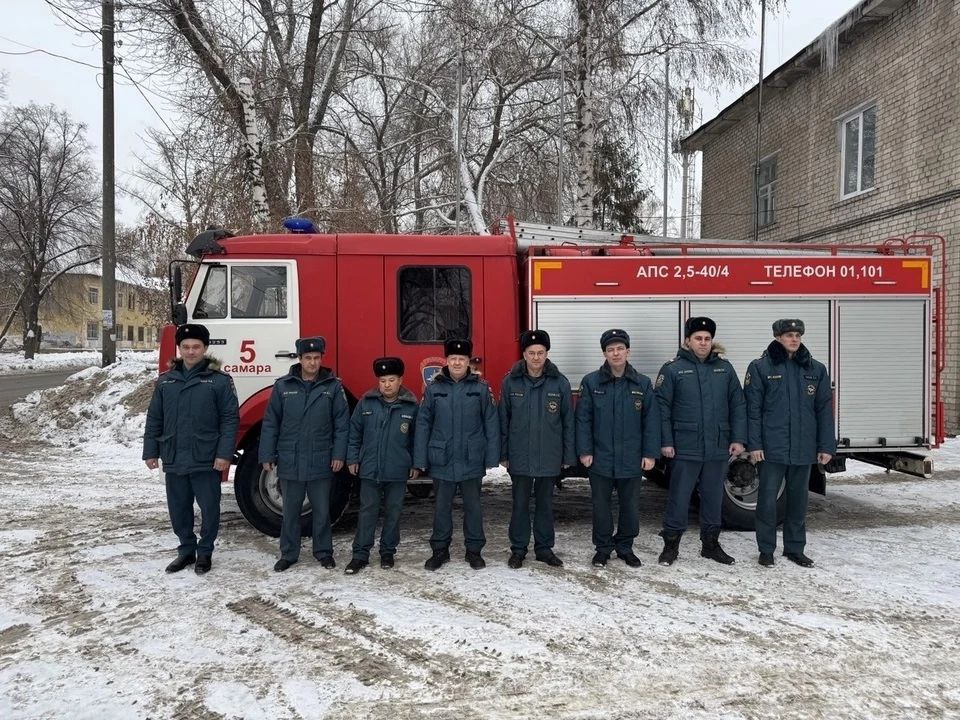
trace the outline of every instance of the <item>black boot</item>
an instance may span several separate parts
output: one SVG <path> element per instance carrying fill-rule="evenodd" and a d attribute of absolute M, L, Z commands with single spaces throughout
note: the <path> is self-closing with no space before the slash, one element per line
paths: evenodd
<path fill-rule="evenodd" d="M 806 568 L 813 567 L 814 563 L 813 560 L 808 557 L 802 552 L 798 553 L 784 553 L 784 556 L 800 566 Z"/>
<path fill-rule="evenodd" d="M 485 568 L 486 564 L 479 551 L 466 551 L 465 555 L 465 559 L 473 570 L 478 570 Z"/>
<path fill-rule="evenodd" d="M 381 556 L 380 565 L 382 569 L 389 569 L 393 568 L 395 564 L 394 555 L 392 554 L 383 554 Z"/>
<path fill-rule="evenodd" d="M 361 570 L 368 565 L 368 561 L 355 558 L 353 558 L 348 564 L 345 569 L 345 573 L 350 575 L 358 573 Z"/>
<path fill-rule="evenodd" d="M 283 572 L 290 568 L 296 562 L 281 558 L 275 564 L 273 568 L 275 572 Z"/>
<path fill-rule="evenodd" d="M 197 557 L 195 568 L 195 573 L 198 575 L 203 575 L 210 571 L 212 566 L 212 560 L 210 555 L 201 555 Z"/>
<path fill-rule="evenodd" d="M 625 562 L 629 567 L 634 568 L 641 567 L 642 563 L 638 557 L 634 554 L 632 550 L 628 550 L 623 552 L 617 551 L 617 556 Z"/>
<path fill-rule="evenodd" d="M 598 550 L 593 557 L 592 562 L 593 567 L 605 567 L 609 559 L 609 555 Z"/>
<path fill-rule="evenodd" d="M 658 558 L 658 564 L 665 566 L 670 566 L 677 560 L 679 553 L 679 546 L 682 535 L 681 533 L 671 532 L 663 530 L 658 534 L 663 538 L 664 544 L 664 548 Z"/>
<path fill-rule="evenodd" d="M 554 567 L 562 567 L 564 562 L 552 552 L 539 556 L 535 559 L 538 561 L 543 562 L 549 566 Z"/>
<path fill-rule="evenodd" d="M 701 536 L 702 543 L 701 556 L 726 565 L 733 564 L 736 560 L 724 552 L 719 543 L 718 539 L 719 533 L 715 534 Z"/>
<path fill-rule="evenodd" d="M 432 571 L 436 571 L 450 559 L 449 551 L 446 549 L 441 550 L 434 550 L 430 558 L 428 558 L 424 565 L 425 569 Z"/>
<path fill-rule="evenodd" d="M 181 571 L 190 565 L 196 562 L 196 558 L 195 554 L 190 554 L 186 555 L 180 555 L 165 568 L 165 573 L 173 573 Z"/>
<path fill-rule="evenodd" d="M 508 566 L 512 569 L 518 569 L 522 567 L 524 559 L 524 556 L 514 552 L 510 556 L 508 560 Z"/>

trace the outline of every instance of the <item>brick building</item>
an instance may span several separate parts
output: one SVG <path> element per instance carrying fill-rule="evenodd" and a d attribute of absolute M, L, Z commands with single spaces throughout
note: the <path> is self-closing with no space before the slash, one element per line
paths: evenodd
<path fill-rule="evenodd" d="M 943 375 L 947 433 L 958 432 L 958 389 L 960 385 L 960 335 L 958 328 L 960 261 L 957 250 L 960 239 L 960 54 L 960 14 L 955 3 L 944 0 L 862 0 L 814 41 L 764 79 L 760 156 L 759 203 L 755 206 L 754 169 L 756 154 L 756 86 L 680 142 L 684 151 L 702 151 L 702 237 L 753 240 L 755 217 L 759 214 L 759 242 L 875 243 L 889 237 L 923 233 L 942 234 L 946 239 L 946 367 Z"/>

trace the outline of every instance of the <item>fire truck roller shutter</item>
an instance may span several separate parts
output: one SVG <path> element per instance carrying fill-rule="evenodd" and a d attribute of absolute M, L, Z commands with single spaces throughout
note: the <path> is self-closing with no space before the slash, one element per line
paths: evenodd
<path fill-rule="evenodd" d="M 601 333 L 608 328 L 623 328 L 631 337 L 630 363 L 639 371 L 653 380 L 663 363 L 675 355 L 678 344 L 678 328 L 681 323 L 679 301 L 624 300 L 616 298 L 606 297 L 596 299 L 558 300 L 539 300 L 535 302 L 532 327 L 537 327 L 548 331 L 551 336 L 550 358 L 568 379 L 574 389 L 578 388 L 583 376 L 601 366 L 604 360 L 599 344 Z"/>
<path fill-rule="evenodd" d="M 814 357 L 825 365 L 831 373 L 830 360 L 830 304 L 828 300 L 792 300 L 760 298 L 752 300 L 705 299 L 689 301 L 689 316 L 708 316 L 717 323 L 716 342 L 725 348 L 725 357 L 734 365 L 742 384 L 749 362 L 759 357 L 773 339 L 771 326 L 775 320 L 786 317 L 796 317 L 804 320 L 806 330 L 802 340 Z M 758 484 L 756 468 L 744 460 L 734 459 L 730 466 L 724 485 L 723 508 L 723 525 L 729 529 L 753 530 Z M 778 503 L 778 521 L 784 517 L 784 499 L 781 488 Z"/>
<path fill-rule="evenodd" d="M 926 334 L 928 306 L 925 299 L 855 300 L 837 300 L 838 310 L 839 366 L 836 381 L 842 391 L 839 395 L 838 437 L 849 439 L 851 448 L 881 448 L 880 437 L 885 439 L 886 447 L 919 447 L 918 439 L 930 436 L 928 406 L 929 339 Z"/>

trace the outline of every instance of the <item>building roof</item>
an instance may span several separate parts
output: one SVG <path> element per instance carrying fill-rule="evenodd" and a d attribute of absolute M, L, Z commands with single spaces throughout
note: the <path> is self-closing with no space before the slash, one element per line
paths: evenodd
<path fill-rule="evenodd" d="M 835 63 L 837 50 L 841 43 L 848 43 L 867 27 L 884 20 L 905 5 L 910 0 L 863 0 L 833 23 L 813 41 L 784 63 L 765 76 L 763 83 L 764 88 L 783 88 L 825 64 L 829 67 Z M 700 151 L 714 137 L 724 132 L 728 127 L 748 118 L 756 119 L 756 94 L 756 84 L 718 113 L 716 117 L 701 126 L 679 142 L 684 151 Z"/>
<path fill-rule="evenodd" d="M 115 280 L 120 283 L 140 288 L 154 290 L 162 290 L 165 286 L 164 281 L 158 278 L 150 278 L 142 275 L 134 270 L 118 264 L 115 269 Z M 98 278 L 102 277 L 102 265 L 98 260 L 82 266 L 75 267 L 67 270 L 65 274 L 90 276 Z"/>

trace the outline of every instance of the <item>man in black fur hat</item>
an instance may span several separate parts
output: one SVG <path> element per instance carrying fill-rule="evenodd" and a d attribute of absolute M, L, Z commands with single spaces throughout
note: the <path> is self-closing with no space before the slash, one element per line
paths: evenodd
<path fill-rule="evenodd" d="M 195 563 L 195 573 L 202 575 L 212 568 L 211 558 L 219 526 L 221 475 L 229 468 L 234 452 L 239 419 L 237 394 L 230 376 L 220 371 L 218 361 L 206 355 L 209 339 L 209 330 L 201 324 L 183 324 L 176 330 L 176 340 L 180 356 L 157 381 L 147 414 L 142 456 L 148 468 L 157 469 L 162 461 L 171 524 L 180 541 L 177 558 L 165 568 L 168 573 L 177 572 Z M 201 511 L 201 536 L 199 542 L 194 532 L 194 503 L 195 499 Z"/>

